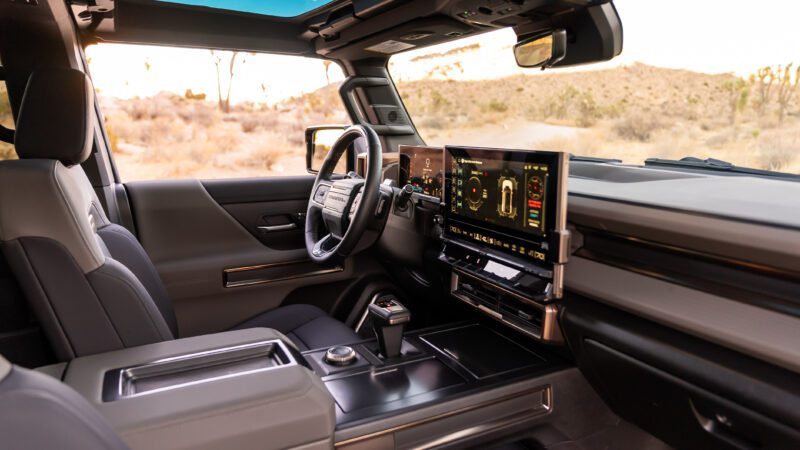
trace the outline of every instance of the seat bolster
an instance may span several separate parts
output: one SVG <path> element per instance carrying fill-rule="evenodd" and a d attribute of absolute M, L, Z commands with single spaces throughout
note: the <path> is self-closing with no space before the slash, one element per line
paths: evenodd
<path fill-rule="evenodd" d="M 173 334 L 144 286 L 129 269 L 114 259 L 108 258 L 104 264 L 86 276 L 121 340 L 125 348 L 174 339 Z"/>
<path fill-rule="evenodd" d="M 125 228 L 116 224 L 110 224 L 97 229 L 98 234 L 108 250 L 110 257 L 127 267 L 141 283 L 155 303 L 173 335 L 179 337 L 177 322 L 172 303 L 164 286 L 160 276 L 143 247 L 133 234 Z"/>

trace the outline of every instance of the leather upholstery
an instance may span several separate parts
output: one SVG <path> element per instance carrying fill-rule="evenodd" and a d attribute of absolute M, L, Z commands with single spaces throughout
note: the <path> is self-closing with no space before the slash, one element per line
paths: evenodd
<path fill-rule="evenodd" d="M 155 267 L 150 261 L 149 257 L 134 235 L 125 228 L 115 223 L 98 229 L 98 234 L 106 246 L 111 257 L 129 269 L 142 284 L 160 312 L 173 335 L 178 337 L 178 325 L 172 305 L 167 292 Z"/>
<path fill-rule="evenodd" d="M 86 175 L 78 164 L 87 157 L 92 135 L 89 114 L 93 102 L 91 85 L 83 73 L 66 69 L 49 69 L 32 75 L 23 98 L 17 144 L 20 160 L 0 161 L 0 238 L 2 250 L 45 332 L 59 360 L 169 340 L 179 336 L 178 324 L 167 292 L 152 262 L 139 242 L 127 229 L 111 223 L 106 216 Z M 247 322 L 249 327 L 271 327 L 283 332 L 305 349 L 359 340 L 355 333 L 317 308 L 298 306 L 267 312 Z M 51 111 L 44 106 L 55 103 Z"/>
<path fill-rule="evenodd" d="M 95 115 L 92 110 L 94 103 L 94 90 L 88 77 L 80 71 L 66 68 L 39 69 L 29 77 L 16 124 L 15 145 L 17 153 L 21 159 L 37 158 L 58 160 L 67 167 L 79 164 L 87 159 L 91 150 Z"/>
<path fill-rule="evenodd" d="M 26 236 L 34 236 L 48 238 L 61 243 L 66 248 L 82 271 L 89 272 L 100 266 L 105 260 L 102 249 L 95 236 L 96 229 L 109 223 L 81 166 L 66 167 L 58 161 L 45 159 L 0 161 L 0 240 L 6 242 Z"/>
<path fill-rule="evenodd" d="M 12 367 L 0 356 L 0 375 L 5 371 L 5 376 L 0 376 L 0 436 L 2 448 L 11 450 L 20 449 L 64 449 L 68 450 L 91 449 L 128 449 L 103 416 L 90 405 L 88 401 L 72 389 L 50 376 L 17 367 Z"/>

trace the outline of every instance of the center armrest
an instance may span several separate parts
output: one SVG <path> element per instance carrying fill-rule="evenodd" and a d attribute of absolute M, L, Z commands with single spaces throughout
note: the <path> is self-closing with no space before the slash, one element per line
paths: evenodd
<path fill-rule="evenodd" d="M 276 330 L 254 328 L 168 341 L 75 359 L 68 366 L 63 380 L 86 397 L 105 416 L 127 444 L 134 448 L 172 448 L 176 447 L 211 448 L 284 448 L 304 445 L 330 447 L 335 425 L 334 401 L 317 375 L 310 371 L 290 340 Z"/>

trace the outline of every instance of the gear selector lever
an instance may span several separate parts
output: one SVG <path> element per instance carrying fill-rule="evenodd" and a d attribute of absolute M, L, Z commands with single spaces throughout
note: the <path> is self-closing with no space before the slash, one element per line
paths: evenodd
<path fill-rule="evenodd" d="M 369 305 L 369 311 L 373 328 L 378 340 L 380 356 L 386 359 L 394 358 L 400 355 L 404 327 L 410 320 L 411 316 L 409 311 L 393 296 L 385 296 L 377 300 L 373 303 Z"/>

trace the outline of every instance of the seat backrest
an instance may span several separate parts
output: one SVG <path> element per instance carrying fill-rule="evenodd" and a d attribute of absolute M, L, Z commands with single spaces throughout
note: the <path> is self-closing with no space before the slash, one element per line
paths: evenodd
<path fill-rule="evenodd" d="M 88 401 L 72 389 L 50 376 L 10 365 L 6 360 L 0 357 L 0 446 L 4 449 L 128 449 L 108 423 Z"/>
<path fill-rule="evenodd" d="M 20 160 L 0 161 L 0 239 L 3 253 L 60 360 L 172 339 L 177 335 L 177 325 L 171 303 L 154 267 L 136 238 L 124 228 L 109 222 L 88 179 L 79 164 L 89 157 L 94 133 L 94 91 L 88 77 L 80 71 L 69 69 L 43 69 L 32 73 L 26 88 L 16 126 L 15 147 Z"/>

